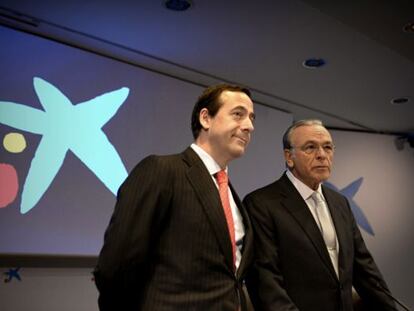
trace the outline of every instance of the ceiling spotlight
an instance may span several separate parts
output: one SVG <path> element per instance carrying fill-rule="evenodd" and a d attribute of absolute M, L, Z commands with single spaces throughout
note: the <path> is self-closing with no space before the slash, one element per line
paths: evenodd
<path fill-rule="evenodd" d="M 398 105 L 405 104 L 409 102 L 411 100 L 407 97 L 397 97 L 399 98 L 394 98 L 391 100 L 391 104 Z"/>
<path fill-rule="evenodd" d="M 403 27 L 403 31 L 409 33 L 414 33 L 414 22 L 410 22 L 412 23 L 408 23 Z"/>
<path fill-rule="evenodd" d="M 312 58 L 305 60 L 302 64 L 305 68 L 316 69 L 314 68 L 319 68 L 325 65 L 326 63 L 324 59 L 320 58 Z"/>
<path fill-rule="evenodd" d="M 168 9 L 175 11 L 184 11 L 190 8 L 192 4 L 193 3 L 189 0 L 166 0 L 164 3 L 165 7 Z"/>

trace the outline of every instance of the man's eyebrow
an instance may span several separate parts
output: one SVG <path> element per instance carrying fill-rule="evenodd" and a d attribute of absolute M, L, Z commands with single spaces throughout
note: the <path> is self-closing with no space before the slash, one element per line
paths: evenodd
<path fill-rule="evenodd" d="M 305 141 L 304 144 L 304 145 L 307 144 L 322 144 L 320 145 L 329 144 L 333 144 L 333 141 L 330 140 L 324 141 L 321 143 L 318 142 L 314 140 L 307 140 L 309 141 Z"/>
<path fill-rule="evenodd" d="M 232 108 L 231 111 L 235 110 L 239 110 L 237 109 L 247 111 L 247 108 L 241 105 L 239 105 L 237 106 Z"/>

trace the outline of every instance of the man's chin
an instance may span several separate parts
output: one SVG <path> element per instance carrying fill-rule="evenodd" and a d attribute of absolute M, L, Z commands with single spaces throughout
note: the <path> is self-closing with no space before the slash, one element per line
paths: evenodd
<path fill-rule="evenodd" d="M 330 176 L 330 169 L 328 168 L 317 168 L 313 170 L 314 176 L 322 180 L 322 179 L 325 180 L 329 178 Z"/>
<path fill-rule="evenodd" d="M 319 180 L 319 183 L 322 183 L 328 180 L 330 176 L 330 174 L 328 173 L 326 174 L 319 175 L 317 179 Z"/>
<path fill-rule="evenodd" d="M 245 149 L 247 149 L 243 146 L 244 147 L 239 146 L 235 148 L 233 148 L 232 153 L 233 157 L 236 158 L 240 157 L 241 156 L 245 153 Z"/>

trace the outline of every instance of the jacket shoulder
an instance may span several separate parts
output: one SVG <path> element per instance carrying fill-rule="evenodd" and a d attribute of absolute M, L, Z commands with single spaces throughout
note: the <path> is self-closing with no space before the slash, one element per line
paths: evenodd
<path fill-rule="evenodd" d="M 245 199 L 249 199 L 256 198 L 264 196 L 269 197 L 277 197 L 281 195 L 287 191 L 286 178 L 284 174 L 281 178 L 269 184 L 255 190 L 246 195 Z"/>

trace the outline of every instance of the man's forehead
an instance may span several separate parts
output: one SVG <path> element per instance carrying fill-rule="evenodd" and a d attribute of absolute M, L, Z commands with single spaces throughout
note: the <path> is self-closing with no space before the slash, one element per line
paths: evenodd
<path fill-rule="evenodd" d="M 230 91 L 227 90 L 222 92 L 221 96 L 220 94 L 220 99 L 223 106 L 224 104 L 230 108 L 239 107 L 243 107 L 249 110 L 253 110 L 253 103 L 249 96 L 243 92 L 240 92 Z"/>
<path fill-rule="evenodd" d="M 291 138 L 293 142 L 293 140 L 305 142 L 310 141 L 332 141 L 332 140 L 331 136 L 328 130 L 324 127 L 320 125 L 303 125 L 293 130 Z"/>

